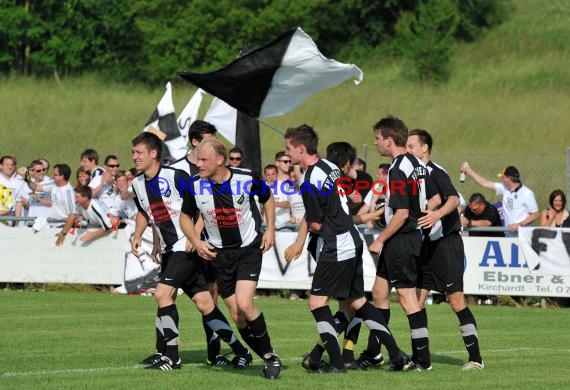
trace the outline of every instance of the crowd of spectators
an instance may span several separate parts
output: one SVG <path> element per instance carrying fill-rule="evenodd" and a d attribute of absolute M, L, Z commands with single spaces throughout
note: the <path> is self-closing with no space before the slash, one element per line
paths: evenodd
<path fill-rule="evenodd" d="M 138 172 L 133 168 L 123 170 L 117 155 L 107 155 L 100 167 L 98 152 L 93 149 L 86 149 L 80 156 L 80 164 L 72 181 L 72 168 L 63 163 L 54 164 L 52 173 L 47 159 L 35 159 L 25 166 L 18 167 L 16 157 L 9 155 L 0 157 L 0 216 L 5 224 L 16 228 L 25 226 L 38 230 L 44 227 L 61 228 L 54 244 L 62 246 L 66 235 L 74 231 L 77 226 L 90 226 L 79 239 L 85 242 L 101 237 L 118 228 L 124 228 L 128 238 L 125 244 L 125 283 L 115 291 L 122 293 L 140 291 L 146 287 L 151 286 L 158 272 L 158 265 L 151 260 L 153 234 L 150 228 L 145 234 L 141 257 L 135 257 L 130 250 L 130 241 L 134 232 L 134 220 L 137 210 L 133 197 L 131 182 Z M 493 190 L 501 199 L 493 204 L 481 193 L 473 193 L 460 206 L 460 214 L 465 236 L 514 236 L 520 226 L 570 227 L 570 220 L 566 205 L 566 197 L 563 191 L 554 189 L 549 198 L 549 205 L 540 211 L 533 191 L 522 183 L 519 170 L 511 165 L 499 174 L 501 180 L 496 182 L 485 178 L 474 170 L 467 161 L 460 165 L 461 171 L 485 189 Z M 263 176 L 274 194 L 276 211 L 276 231 L 295 231 L 305 212 L 299 187 L 303 173 L 301 166 L 291 164 L 291 158 L 283 151 L 277 151 L 273 162 L 264 167 Z M 343 179 L 350 188 L 347 199 L 351 215 L 361 215 L 383 208 L 389 164 L 383 163 L 378 166 L 375 180 L 366 171 L 366 161 L 357 157 Z M 245 156 L 241 149 L 235 147 L 229 150 L 228 162 L 231 167 L 241 168 Z M 368 223 L 366 227 L 370 230 L 382 229 L 386 222 L 382 219 Z"/>

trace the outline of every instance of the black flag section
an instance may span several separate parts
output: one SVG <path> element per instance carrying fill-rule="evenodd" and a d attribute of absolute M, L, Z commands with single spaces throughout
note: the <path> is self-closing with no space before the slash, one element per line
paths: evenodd
<path fill-rule="evenodd" d="M 189 72 L 178 72 L 179 76 L 224 101 L 231 106 L 248 114 L 252 117 L 258 118 L 265 99 L 271 86 L 275 72 L 281 67 L 282 60 L 288 48 L 291 38 L 298 29 L 293 29 L 281 35 L 273 42 L 240 57 L 221 69 L 210 73 L 201 74 Z"/>

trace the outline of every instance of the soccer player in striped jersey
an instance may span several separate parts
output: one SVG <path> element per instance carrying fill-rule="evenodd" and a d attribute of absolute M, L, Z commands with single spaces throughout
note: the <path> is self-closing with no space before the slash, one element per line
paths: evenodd
<path fill-rule="evenodd" d="M 337 336 L 338 330 L 332 313 L 328 305 L 329 297 L 334 297 L 340 301 L 344 300 L 371 329 L 366 353 L 375 357 L 380 354 L 380 342 L 386 345 L 390 355 L 392 369 L 401 370 L 407 362 L 407 357 L 398 347 L 392 335 L 379 312 L 364 297 L 363 267 L 362 260 L 363 242 L 354 224 L 348 209 L 346 195 L 343 189 L 336 184 L 343 174 L 338 166 L 325 159 L 320 159 L 317 154 L 318 136 L 308 124 L 286 130 L 285 136 L 285 148 L 293 163 L 301 165 L 305 170 L 301 190 L 306 212 L 305 218 L 310 231 L 317 234 L 309 245 L 313 247 L 317 264 L 313 278 L 309 301 L 309 307 L 317 324 L 317 329 L 324 347 L 330 358 L 329 364 L 322 367 L 324 372 L 345 372 L 346 368 L 342 359 Z M 320 361 L 310 364 L 319 367 Z"/>
<path fill-rule="evenodd" d="M 228 307 L 243 339 L 264 361 L 263 373 L 267 379 L 278 379 L 282 364 L 272 347 L 263 313 L 255 306 L 253 301 L 262 261 L 262 253 L 273 247 L 275 227 L 275 207 L 271 191 L 259 176 L 246 169 L 226 167 L 226 149 L 223 144 L 216 140 L 204 140 L 198 147 L 198 166 L 200 173 L 184 191 L 184 201 L 180 223 L 183 230 L 202 258 L 212 261 L 216 272 L 216 280 L 220 294 Z M 205 227 L 206 239 L 202 240 L 196 232 L 193 218 L 198 212 L 203 216 Z M 267 225 L 265 233 L 261 234 L 261 219 L 254 195 L 263 204 Z"/>
<path fill-rule="evenodd" d="M 379 254 L 376 277 L 372 292 L 379 310 L 388 323 L 390 317 L 389 296 L 391 286 L 396 288 L 400 304 L 407 316 L 411 331 L 413 356 L 416 360 L 418 370 L 432 370 L 431 364 L 426 312 L 421 310 L 416 294 L 416 289 L 419 272 L 417 265 L 421 254 L 422 244 L 422 232 L 417 222 L 427 205 L 426 192 L 426 184 L 427 170 L 424 164 L 411 154 L 406 152 L 406 144 L 408 136 L 408 130 L 404 122 L 394 116 L 389 116 L 377 122 L 373 127 L 377 149 L 380 154 L 393 159 L 388 175 L 388 189 L 386 199 L 386 227 L 369 247 L 370 252 Z M 374 363 L 375 357 L 369 356 L 370 362 Z"/>
<path fill-rule="evenodd" d="M 425 309 L 425 301 L 430 290 L 446 294 L 451 308 L 458 318 L 462 337 L 469 356 L 468 362 L 463 366 L 463 370 L 475 370 L 484 368 L 484 364 L 480 353 L 476 321 L 474 316 L 465 302 L 463 291 L 464 251 L 463 241 L 460 235 L 461 225 L 457 206 L 459 202 L 459 196 L 451 181 L 450 177 L 442 167 L 430 160 L 430 156 L 433 144 L 433 140 L 428 131 L 421 129 L 415 129 L 409 132 L 407 143 L 407 150 L 426 164 L 429 173 L 428 188 L 428 197 L 437 196 L 439 207 L 432 211 L 432 206 L 418 221 L 419 226 L 430 230 L 429 235 L 425 238 L 421 261 L 422 267 L 418 286 L 421 290 L 419 298 L 420 305 Z"/>
<path fill-rule="evenodd" d="M 192 177 L 198 174 L 199 170 L 197 166 L 197 146 L 201 141 L 209 139 L 215 139 L 217 130 L 215 126 L 208 122 L 201 120 L 196 120 L 190 126 L 188 132 L 188 137 L 191 147 L 188 154 L 182 158 L 170 164 L 169 166 L 176 169 L 180 169 L 188 173 Z M 220 339 L 216 333 L 212 331 L 208 325 L 204 320 L 203 325 L 206 337 L 207 351 L 207 363 L 216 366 L 227 366 L 232 364 L 225 356 L 221 355 L 221 350 Z M 214 303 L 217 305 L 218 299 L 217 286 L 215 282 L 215 275 L 211 262 L 202 259 L 204 267 L 204 276 Z M 203 221 L 201 218 L 197 223 L 199 232 L 203 229 Z M 239 357 L 234 357 L 234 363 L 238 363 Z M 197 257 L 199 255 L 194 252 Z"/>
<path fill-rule="evenodd" d="M 157 136 L 149 132 L 144 132 L 132 140 L 133 162 L 140 173 L 133 181 L 132 185 L 138 210 L 132 247 L 134 255 L 138 255 L 138 248 L 141 244 L 143 232 L 150 223 L 155 225 L 155 229 L 165 246 L 155 297 L 158 307 L 156 321 L 156 346 L 157 352 L 140 362 L 147 368 L 164 371 L 181 368 L 181 361 L 178 348 L 179 342 L 179 316 L 175 301 L 178 289 L 183 287 L 190 296 L 203 316 L 205 321 L 222 339 L 228 343 L 236 355 L 249 355 L 247 349 L 239 342 L 221 311 L 215 306 L 206 284 L 203 274 L 203 261 L 187 251 L 187 240 L 179 225 L 182 203 L 182 189 L 184 184 L 190 181 L 189 175 L 183 171 L 160 165 L 161 149 L 161 141 Z"/>

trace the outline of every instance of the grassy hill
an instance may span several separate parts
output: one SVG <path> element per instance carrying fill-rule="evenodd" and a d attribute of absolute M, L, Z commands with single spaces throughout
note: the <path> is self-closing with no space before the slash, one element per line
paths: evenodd
<path fill-rule="evenodd" d="M 514 0 L 511 18 L 473 44 L 460 44 L 455 50 L 451 80 L 443 85 L 421 85 L 404 78 L 401 64 L 381 57 L 381 53 L 371 53 L 367 61 L 358 64 L 366 74 L 360 87 L 348 82 L 333 89 L 321 92 L 287 115 L 268 119 L 268 123 L 281 130 L 303 123 L 312 124 L 320 134 L 322 150 L 331 141 L 345 140 L 354 144 L 363 155 L 366 143 L 369 172 L 374 173 L 376 164 L 387 160 L 376 155 L 371 127 L 382 115 L 393 114 L 403 118 L 410 128 L 420 127 L 429 130 L 435 137 L 434 159 L 444 165 L 455 179 L 461 161 L 468 159 L 473 168 L 489 178 L 493 177 L 507 165 L 514 164 L 521 170 L 523 180 L 535 191 L 541 207 L 546 206 L 548 194 L 555 188 L 566 189 L 566 150 L 570 145 L 570 50 L 570 2 L 564 1 Z M 10 78 L 0 80 L 0 116 L 2 120 L 0 154 L 16 154 L 21 165 L 36 157 L 46 157 L 53 162 L 67 162 L 74 168 L 79 165 L 79 154 L 84 148 L 94 147 L 103 155 L 117 153 L 125 166 L 130 166 L 130 139 L 140 131 L 163 92 L 162 84 L 150 89 L 136 85 L 120 85 L 101 82 L 95 76 L 77 79 L 66 79 L 61 86 L 50 80 Z M 271 163 L 273 154 L 284 145 L 281 135 L 262 125 L 263 163 Z M 175 106 L 179 112 L 194 91 L 181 80 L 174 79 Z M 470 181 L 457 187 L 466 196 L 480 189 Z M 210 103 L 208 98 L 201 107 L 204 112 Z M 492 199 L 492 192 L 482 191 Z M 350 62 L 346 57 L 338 60 Z"/>

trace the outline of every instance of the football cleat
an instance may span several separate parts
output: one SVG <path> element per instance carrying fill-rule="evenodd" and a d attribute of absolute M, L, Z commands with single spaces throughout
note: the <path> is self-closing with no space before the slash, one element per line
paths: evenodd
<path fill-rule="evenodd" d="M 388 371 L 401 371 L 408 367 L 409 370 L 409 367 L 411 360 L 409 356 L 407 354 L 400 350 L 397 357 L 393 359 L 390 359 L 390 363 L 388 367 Z"/>
<path fill-rule="evenodd" d="M 375 357 L 371 356 L 365 351 L 363 351 L 357 360 L 357 364 L 362 368 L 373 368 L 382 366 L 384 362 L 384 358 L 382 354 L 379 354 L 379 355 Z"/>
<path fill-rule="evenodd" d="M 234 356 L 234 357 L 231 362 L 231 363 L 235 369 L 243 369 L 247 367 L 252 362 L 253 358 L 250 352 L 248 351 L 247 353 Z"/>
<path fill-rule="evenodd" d="M 207 358 L 207 364 L 213 366 L 224 367 L 228 366 L 232 364 L 228 359 L 221 355 L 217 355 L 216 357 L 211 360 Z"/>
<path fill-rule="evenodd" d="M 357 361 L 355 360 L 353 360 L 349 362 L 344 362 L 344 366 L 346 369 L 347 370 L 366 370 L 366 368 L 359 365 Z"/>
<path fill-rule="evenodd" d="M 319 373 L 324 363 L 322 360 L 318 361 L 311 359 L 310 354 L 309 356 L 308 354 L 304 356 L 301 364 L 304 369 L 309 373 Z"/>
<path fill-rule="evenodd" d="M 321 369 L 323 373 L 345 373 L 347 372 L 347 368 L 345 367 L 338 368 L 327 363 L 324 363 Z"/>
<path fill-rule="evenodd" d="M 153 364 L 149 366 L 145 367 L 145 369 L 149 369 L 167 371 L 175 369 L 179 369 L 183 366 L 182 365 L 180 357 L 176 362 L 173 362 L 170 358 L 166 356 L 162 356 L 160 359 Z"/>
<path fill-rule="evenodd" d="M 276 354 L 267 354 L 271 356 L 265 359 L 263 371 L 264 376 L 268 379 L 276 379 L 278 378 L 282 368 L 282 363 Z"/>
<path fill-rule="evenodd" d="M 162 354 L 158 352 L 157 352 L 152 355 L 149 356 L 138 363 L 139 364 L 144 366 L 148 366 L 153 364 L 159 360 L 162 356 Z"/>

